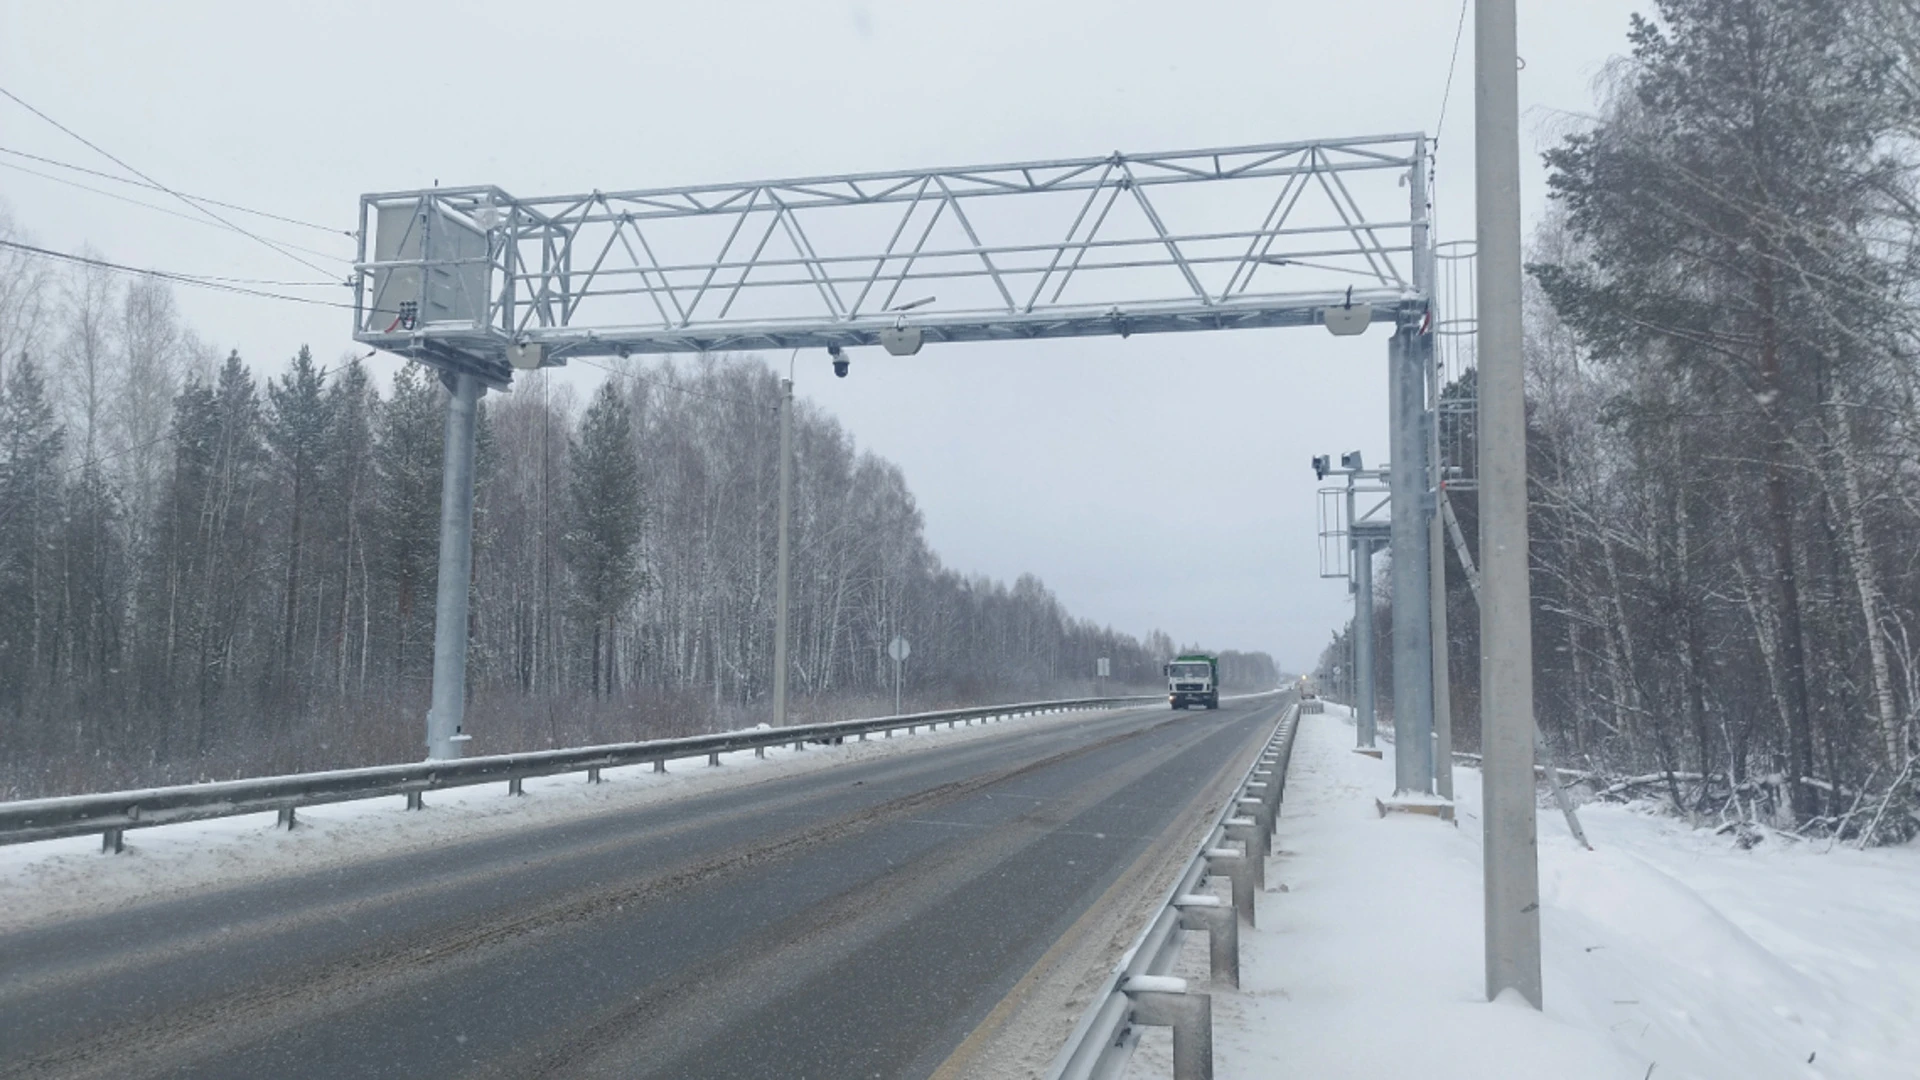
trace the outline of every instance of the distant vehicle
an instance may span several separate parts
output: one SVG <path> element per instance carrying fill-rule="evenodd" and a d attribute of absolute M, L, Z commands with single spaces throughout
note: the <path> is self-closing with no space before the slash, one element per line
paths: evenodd
<path fill-rule="evenodd" d="M 1216 657 L 1205 654 L 1185 654 L 1177 657 L 1166 665 L 1170 706 L 1174 709 L 1185 709 L 1192 705 L 1201 705 L 1209 709 L 1219 708 L 1218 662 Z"/>

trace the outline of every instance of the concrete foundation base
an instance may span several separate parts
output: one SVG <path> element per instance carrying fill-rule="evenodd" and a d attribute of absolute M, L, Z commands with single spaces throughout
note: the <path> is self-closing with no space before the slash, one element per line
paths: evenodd
<path fill-rule="evenodd" d="M 1380 816 L 1384 817 L 1390 813 L 1414 814 L 1434 817 L 1447 822 L 1455 821 L 1454 805 L 1451 801 L 1435 796 L 1409 795 L 1375 800 Z"/>

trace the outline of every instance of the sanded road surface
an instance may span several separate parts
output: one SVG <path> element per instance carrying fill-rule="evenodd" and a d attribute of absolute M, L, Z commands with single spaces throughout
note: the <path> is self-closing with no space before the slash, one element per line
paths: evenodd
<path fill-rule="evenodd" d="M 1026 725 L 1008 733 L 581 819 L 0 936 L 0 1077 L 499 1077 L 895 1078 L 931 1075 L 1109 888 L 1212 809 L 1202 792 L 1221 790 L 1273 723 L 1279 700 L 1270 696 L 1208 712 L 1142 708 Z"/>

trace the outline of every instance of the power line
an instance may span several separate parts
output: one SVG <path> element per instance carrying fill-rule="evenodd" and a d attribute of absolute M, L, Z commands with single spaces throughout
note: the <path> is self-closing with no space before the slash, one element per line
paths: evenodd
<path fill-rule="evenodd" d="M 1455 35 L 1437 120 L 1434 130 L 1434 139 L 1428 158 L 1427 207 L 1433 236 L 1438 236 L 1438 219 L 1434 210 L 1437 187 L 1437 161 L 1452 84 L 1456 70 L 1468 7 L 1470 0 L 1461 0 Z"/>
<path fill-rule="evenodd" d="M 0 153 L 30 160 L 43 164 L 78 172 L 119 183 L 151 190 L 167 191 L 157 184 L 134 180 L 91 168 L 6 147 L 0 147 Z M 199 202 L 328 233 L 353 237 L 353 231 L 320 224 L 271 212 L 259 210 L 233 203 L 194 194 L 191 198 Z"/>
<path fill-rule="evenodd" d="M 250 287 L 240 282 L 255 281 L 260 279 L 227 279 L 136 267 L 107 260 L 44 248 L 0 238 L 0 247 L 36 256 L 92 266 L 116 272 L 155 278 L 181 284 L 238 294 L 350 310 L 355 306 L 349 303 L 266 291 Z"/>
<path fill-rule="evenodd" d="M 97 145 L 25 101 L 4 87 L 0 87 L 0 93 L 43 120 L 130 172 L 230 229 L 255 240 L 265 246 L 321 274 L 328 274 L 327 270 L 317 265 L 274 242 L 235 224 L 187 196 L 163 184 Z"/>
<path fill-rule="evenodd" d="M 88 185 L 72 179 L 48 173 L 10 162 L 0 160 L 0 167 L 40 178 L 135 206 L 144 208 L 200 226 L 225 232 L 225 228 L 202 217 L 184 213 L 128 196 Z M 285 246 L 293 250 L 351 265 L 351 260 L 331 253 L 287 242 Z"/>
<path fill-rule="evenodd" d="M 1460 49 L 1468 7 L 1468 0 L 1462 0 L 1456 27 L 1456 32 L 1447 76 L 1445 81 L 1438 119 L 1435 128 L 1435 143 L 1437 147 L 1444 122 Z"/>

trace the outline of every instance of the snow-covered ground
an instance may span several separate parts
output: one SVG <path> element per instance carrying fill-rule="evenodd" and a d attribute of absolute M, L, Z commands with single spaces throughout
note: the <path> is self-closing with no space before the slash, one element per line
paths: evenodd
<path fill-rule="evenodd" d="M 1220 1080 L 1274 1076 L 1455 1078 L 1530 1077 L 1620 1080 L 1656 1078 L 1904 1078 L 1920 1077 L 1920 847 L 1860 851 L 1770 837 L 1751 851 L 1672 819 L 1622 806 L 1585 806 L 1581 819 L 1596 850 L 1580 850 L 1555 811 L 1542 810 L 1540 852 L 1545 994 L 1544 1015 L 1514 1003 L 1483 1003 L 1479 773 L 1456 768 L 1459 827 L 1409 816 L 1378 817 L 1373 801 L 1392 787 L 1393 763 L 1352 754 L 1351 715 L 1331 704 L 1325 715 L 1302 717 L 1267 893 L 1259 896 L 1259 929 L 1243 933 L 1243 989 L 1213 988 L 1217 1074 Z M 1163 1031 L 1142 1045 L 1130 1076 L 1169 1076 Z M 1190 940 L 1180 973 L 1205 982 L 1204 945 Z"/>
<path fill-rule="evenodd" d="M 126 852 L 103 857 L 98 835 L 0 847 L 0 932 L 124 907 L 216 886 L 232 885 L 506 832 L 869 759 L 994 737 L 1040 724 L 1069 723 L 1103 713 L 1086 711 L 1015 718 L 988 724 L 870 736 L 866 742 L 769 748 L 763 760 L 749 750 L 721 755 L 721 767 L 709 767 L 702 758 L 676 761 L 664 775 L 645 765 L 605 769 L 601 785 L 587 784 L 584 772 L 525 780 L 525 798 L 508 797 L 503 782 L 426 793 L 426 811 L 408 812 L 399 796 L 300 808 L 294 831 L 278 830 L 274 813 L 246 815 L 128 831 Z"/>

